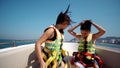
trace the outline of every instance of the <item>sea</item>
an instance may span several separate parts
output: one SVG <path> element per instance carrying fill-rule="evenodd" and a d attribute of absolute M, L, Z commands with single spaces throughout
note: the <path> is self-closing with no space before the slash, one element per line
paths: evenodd
<path fill-rule="evenodd" d="M 27 44 L 32 44 L 36 42 L 38 40 L 10 40 L 6 39 L 8 40 L 4 39 L 0 39 L 0 49 L 2 49 L 6 48 L 19 46 Z"/>
<path fill-rule="evenodd" d="M 108 48 L 120 51 L 120 44 L 118 45 L 119 44 L 115 44 L 103 43 L 96 43 L 97 46 L 99 46 Z"/>
<path fill-rule="evenodd" d="M 12 47 L 21 46 L 27 44 L 33 44 L 38 40 L 12 40 L 0 39 L 0 49 L 2 49 Z M 120 50 L 120 45 L 113 44 L 103 43 L 96 43 L 97 46 L 100 46 L 114 49 L 119 50 Z"/>

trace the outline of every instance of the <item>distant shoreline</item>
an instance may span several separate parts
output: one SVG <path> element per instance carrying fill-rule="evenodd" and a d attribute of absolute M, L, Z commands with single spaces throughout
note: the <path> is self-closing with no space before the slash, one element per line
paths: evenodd
<path fill-rule="evenodd" d="M 96 48 L 102 49 L 115 52 L 120 53 L 120 49 L 113 48 L 109 47 L 99 46 L 99 44 Z"/>
<path fill-rule="evenodd" d="M 97 44 L 108 44 L 113 45 L 120 46 L 120 44 L 108 43 L 101 43 L 97 42 Z"/>

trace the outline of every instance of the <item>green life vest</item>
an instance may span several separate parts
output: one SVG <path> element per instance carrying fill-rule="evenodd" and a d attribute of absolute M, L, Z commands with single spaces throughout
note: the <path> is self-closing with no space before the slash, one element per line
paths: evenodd
<path fill-rule="evenodd" d="M 58 53 L 56 54 L 52 54 L 55 56 L 56 55 L 57 56 L 56 59 L 57 57 L 60 64 L 62 60 L 61 51 L 62 50 L 60 50 L 63 43 L 63 38 L 64 38 L 63 34 L 60 33 L 58 29 L 56 29 L 52 24 L 50 27 L 54 28 L 55 31 L 57 36 L 55 40 L 54 41 L 50 40 L 46 40 L 45 43 L 45 48 L 49 51 L 54 52 L 54 51 Z"/>
<path fill-rule="evenodd" d="M 58 29 L 57 29 L 52 25 L 49 27 L 54 29 L 54 32 L 57 32 L 53 34 L 55 35 L 55 39 L 53 40 L 54 39 L 49 39 L 45 41 L 44 52 L 45 52 L 49 55 L 47 55 L 43 53 L 42 54 L 43 57 L 46 63 L 46 66 L 51 66 L 50 64 L 52 61 L 53 65 L 52 68 L 56 68 L 57 66 L 57 64 L 60 64 L 62 61 L 61 50 L 60 50 L 63 43 L 63 38 L 64 38 L 63 34 L 60 33 Z M 50 68 L 51 68 L 52 67 L 50 67 Z M 58 63 L 57 63 L 57 62 L 58 62 Z"/>
<path fill-rule="evenodd" d="M 56 29 L 52 24 L 50 27 L 54 28 L 55 31 L 57 36 L 55 40 L 54 41 L 50 40 L 46 40 L 45 42 L 45 46 L 48 50 L 53 51 L 55 50 L 60 51 L 60 47 L 61 47 L 63 41 L 63 37 L 65 37 L 58 31 L 60 30 Z"/>
<path fill-rule="evenodd" d="M 87 43 L 86 42 L 86 47 L 85 46 L 85 40 L 82 36 L 80 39 L 78 49 L 79 52 L 86 52 L 92 54 L 95 54 L 95 44 L 93 40 L 92 42 L 92 34 L 89 34 L 86 41 Z M 84 50 L 86 49 L 86 51 Z"/>

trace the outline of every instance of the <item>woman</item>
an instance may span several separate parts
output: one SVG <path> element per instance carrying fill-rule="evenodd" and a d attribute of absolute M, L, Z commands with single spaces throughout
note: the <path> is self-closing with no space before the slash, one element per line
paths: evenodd
<path fill-rule="evenodd" d="M 67 14 L 69 7 L 69 5 L 67 9 L 64 13 L 62 11 L 58 16 L 57 20 L 56 21 L 56 25 L 52 25 L 47 28 L 44 32 L 42 36 L 40 38 L 36 43 L 35 49 L 36 49 L 37 56 L 40 63 L 40 68 L 56 68 L 60 65 L 62 64 L 62 58 L 61 53 L 60 51 L 63 43 L 63 39 L 64 29 L 66 29 L 70 23 L 70 21 L 71 21 L 69 16 Z M 43 50 L 41 48 L 41 44 L 44 43 L 45 43 L 45 47 L 44 45 Z"/>
<path fill-rule="evenodd" d="M 70 28 L 68 31 L 71 35 L 78 39 L 79 43 L 77 44 L 79 44 L 78 49 L 79 53 L 79 57 L 77 54 L 76 57 L 74 52 L 74 58 L 75 56 L 74 61 L 76 68 L 78 67 L 79 68 L 78 66 L 78 62 L 80 62 L 82 65 L 88 67 L 86 68 L 91 67 L 98 68 L 98 66 L 95 61 L 95 58 L 92 56 L 95 56 L 95 40 L 100 37 L 105 33 L 105 29 L 95 23 L 90 20 L 85 20 L 80 23 Z M 91 25 L 92 25 L 99 31 L 97 33 L 91 34 Z M 81 34 L 78 34 L 73 31 L 78 27 L 80 27 Z"/>

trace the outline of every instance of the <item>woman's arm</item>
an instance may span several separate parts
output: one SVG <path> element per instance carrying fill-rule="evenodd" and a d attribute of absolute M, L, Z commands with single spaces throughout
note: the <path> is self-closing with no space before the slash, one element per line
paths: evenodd
<path fill-rule="evenodd" d="M 73 31 L 80 25 L 78 24 L 68 29 L 68 31 L 72 36 L 77 37 L 76 33 Z"/>
<path fill-rule="evenodd" d="M 97 39 L 98 38 L 104 34 L 106 32 L 104 28 L 93 22 L 91 24 L 99 31 L 97 33 L 93 34 L 93 40 Z"/>
<path fill-rule="evenodd" d="M 46 31 L 45 32 L 36 43 L 35 48 L 38 59 L 38 60 L 40 63 L 40 68 L 46 68 L 46 66 L 42 56 L 42 54 L 41 50 L 42 52 L 41 47 L 42 42 L 43 43 L 49 38 L 53 35 L 54 31 L 55 30 L 51 28 Z"/>
<path fill-rule="evenodd" d="M 68 32 L 73 36 L 77 38 L 78 35 L 76 35 L 78 34 L 73 31 L 78 27 L 81 26 L 82 22 L 80 22 L 80 23 L 68 29 Z"/>

